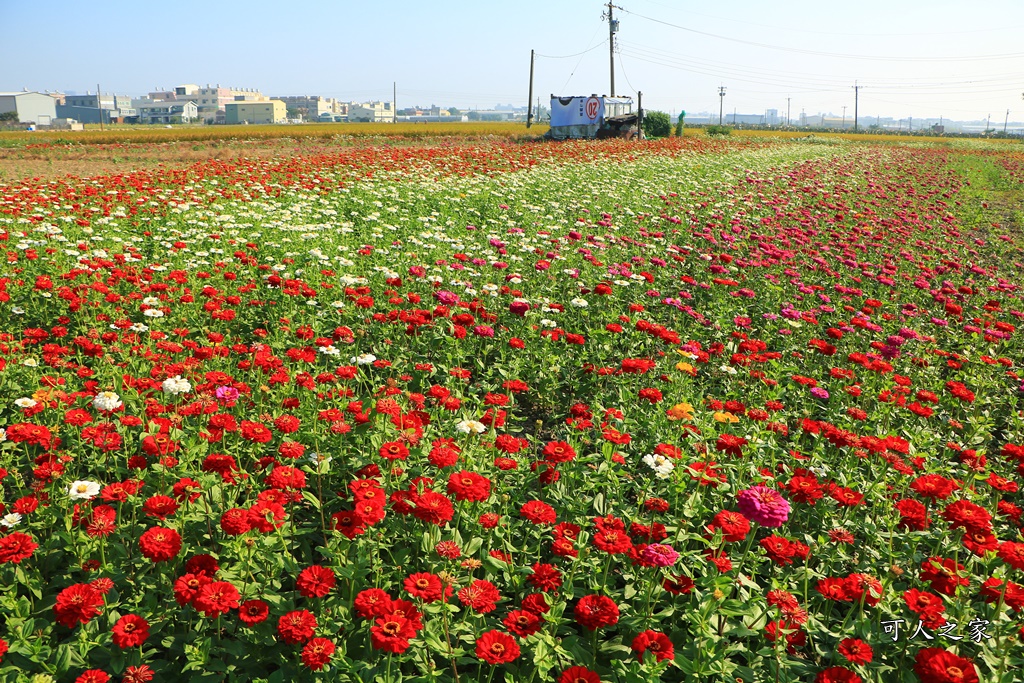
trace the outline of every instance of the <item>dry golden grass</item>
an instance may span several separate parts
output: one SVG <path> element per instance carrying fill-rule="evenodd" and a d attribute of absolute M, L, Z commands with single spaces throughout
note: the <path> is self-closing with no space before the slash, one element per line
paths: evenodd
<path fill-rule="evenodd" d="M 388 137 L 420 138 L 437 137 L 457 137 L 462 138 L 495 137 L 511 138 L 541 136 L 549 129 L 546 125 L 536 125 L 528 129 L 521 123 L 487 122 L 466 122 L 462 123 L 325 123 L 289 125 L 256 125 L 180 126 L 172 128 L 156 126 L 108 126 L 102 131 L 96 126 L 89 126 L 85 131 L 34 131 L 0 132 L 0 146 L 33 143 L 114 144 L 177 142 L 206 142 L 220 140 L 263 140 L 281 138 Z"/>

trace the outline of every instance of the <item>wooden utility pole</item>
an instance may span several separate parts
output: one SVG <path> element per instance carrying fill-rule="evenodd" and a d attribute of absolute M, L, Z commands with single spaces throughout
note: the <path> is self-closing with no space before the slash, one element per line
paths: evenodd
<path fill-rule="evenodd" d="M 97 83 L 97 106 L 99 118 L 100 130 L 103 131 L 103 112 L 101 98 L 100 87 Z"/>
<path fill-rule="evenodd" d="M 531 48 L 529 85 L 528 107 L 527 122 L 527 128 L 531 127 L 533 116 L 533 91 L 534 73 L 535 51 Z"/>

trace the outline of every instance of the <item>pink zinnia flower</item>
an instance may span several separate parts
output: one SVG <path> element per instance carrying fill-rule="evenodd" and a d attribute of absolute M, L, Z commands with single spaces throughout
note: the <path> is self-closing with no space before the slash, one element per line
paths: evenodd
<path fill-rule="evenodd" d="M 644 549 L 641 555 L 642 560 L 647 564 L 658 567 L 665 567 L 672 566 L 678 559 L 679 553 L 670 546 L 663 544 L 649 544 Z"/>
<path fill-rule="evenodd" d="M 780 528 L 787 519 L 790 509 L 789 503 L 776 490 L 763 486 L 756 486 L 738 493 L 737 498 L 740 513 L 749 520 L 766 527 Z"/>
<path fill-rule="evenodd" d="M 238 389 L 230 386 L 218 386 L 215 391 L 215 395 L 218 400 L 229 401 L 237 400 L 239 393 Z"/>
<path fill-rule="evenodd" d="M 820 399 L 828 399 L 830 394 L 824 389 L 819 387 L 815 387 L 810 390 L 810 392 L 813 396 Z"/>
<path fill-rule="evenodd" d="M 455 305 L 459 300 L 458 295 L 448 290 L 440 290 L 434 294 L 434 297 L 441 303 L 445 305 Z"/>

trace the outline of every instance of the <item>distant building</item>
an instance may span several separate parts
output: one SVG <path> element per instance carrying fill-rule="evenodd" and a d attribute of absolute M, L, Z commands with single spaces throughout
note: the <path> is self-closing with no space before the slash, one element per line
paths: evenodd
<path fill-rule="evenodd" d="M 48 94 L 36 92 L 23 91 L 21 92 L 0 92 L 0 113 L 11 112 L 17 112 L 19 123 L 29 123 L 41 125 L 49 125 L 57 116 L 55 99 Z"/>
<path fill-rule="evenodd" d="M 336 99 L 319 96 L 286 96 L 274 98 L 285 103 L 287 109 L 294 110 L 304 110 L 304 114 L 307 119 L 318 119 L 326 115 L 334 116 L 343 114 Z"/>
<path fill-rule="evenodd" d="M 87 93 L 83 95 L 64 95 L 64 104 L 57 104 L 57 115 L 62 118 L 71 119 L 84 123 L 106 123 L 121 122 L 128 118 L 135 117 L 137 113 L 133 106 L 131 98 L 127 96 L 112 94 L 104 94 L 100 95 Z"/>
<path fill-rule="evenodd" d="M 265 100 L 263 101 L 239 101 L 228 103 L 225 107 L 225 123 L 230 124 L 238 124 L 242 123 L 257 124 L 284 123 L 287 119 L 287 106 L 280 100 Z"/>
<path fill-rule="evenodd" d="M 395 112 L 392 102 L 378 101 L 380 102 L 358 103 L 350 103 L 348 110 L 348 122 L 386 122 L 391 123 L 395 121 Z"/>
<path fill-rule="evenodd" d="M 135 103 L 137 112 L 138 122 L 144 124 L 165 124 L 190 123 L 199 119 L 198 107 L 193 100 L 152 101 L 144 100 L 136 100 Z"/>

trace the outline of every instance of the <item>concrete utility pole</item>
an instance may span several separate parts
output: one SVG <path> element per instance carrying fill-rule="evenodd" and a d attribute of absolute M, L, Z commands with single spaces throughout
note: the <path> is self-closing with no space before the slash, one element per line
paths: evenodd
<path fill-rule="evenodd" d="M 859 94 L 859 89 L 860 87 L 855 80 L 855 86 L 853 86 L 855 93 L 855 108 L 854 129 L 855 133 L 858 129 L 858 116 Z"/>
<path fill-rule="evenodd" d="M 787 97 L 787 115 L 786 120 L 787 128 L 790 124 L 790 120 L 791 121 L 790 117 L 791 97 Z"/>
<path fill-rule="evenodd" d="M 97 83 L 97 105 L 99 117 L 100 130 L 103 131 L 103 114 L 101 96 L 100 87 Z"/>
<path fill-rule="evenodd" d="M 842 110 L 843 108 L 842 125 L 842 129 L 846 129 L 845 128 L 846 113 L 847 105 L 843 105 Z"/>
<path fill-rule="evenodd" d="M 724 97 L 726 93 L 726 89 L 723 85 L 719 87 L 720 104 L 720 108 L 719 125 L 722 125 L 723 121 L 723 111 Z"/>
<path fill-rule="evenodd" d="M 985 133 L 987 134 L 989 130 L 990 126 L 990 124 L 991 114 L 989 114 L 986 121 Z"/>
<path fill-rule="evenodd" d="M 610 91 L 609 95 L 615 97 L 614 53 L 614 36 L 618 29 L 618 21 L 614 19 L 613 14 L 614 5 L 610 0 L 607 4 L 607 14 L 602 18 L 606 18 L 609 24 L 609 49 L 610 71 Z"/>
<path fill-rule="evenodd" d="M 1004 119 L 1004 127 L 1003 131 L 1004 135 L 1006 134 L 1007 130 L 1008 118 L 1010 111 L 1011 110 L 1007 109 L 1005 118 Z"/>
<path fill-rule="evenodd" d="M 532 108 L 533 104 L 533 91 L 535 51 L 531 49 L 529 86 L 528 107 L 527 120 L 526 124 L 527 128 L 531 127 L 533 116 L 533 112 Z"/>

